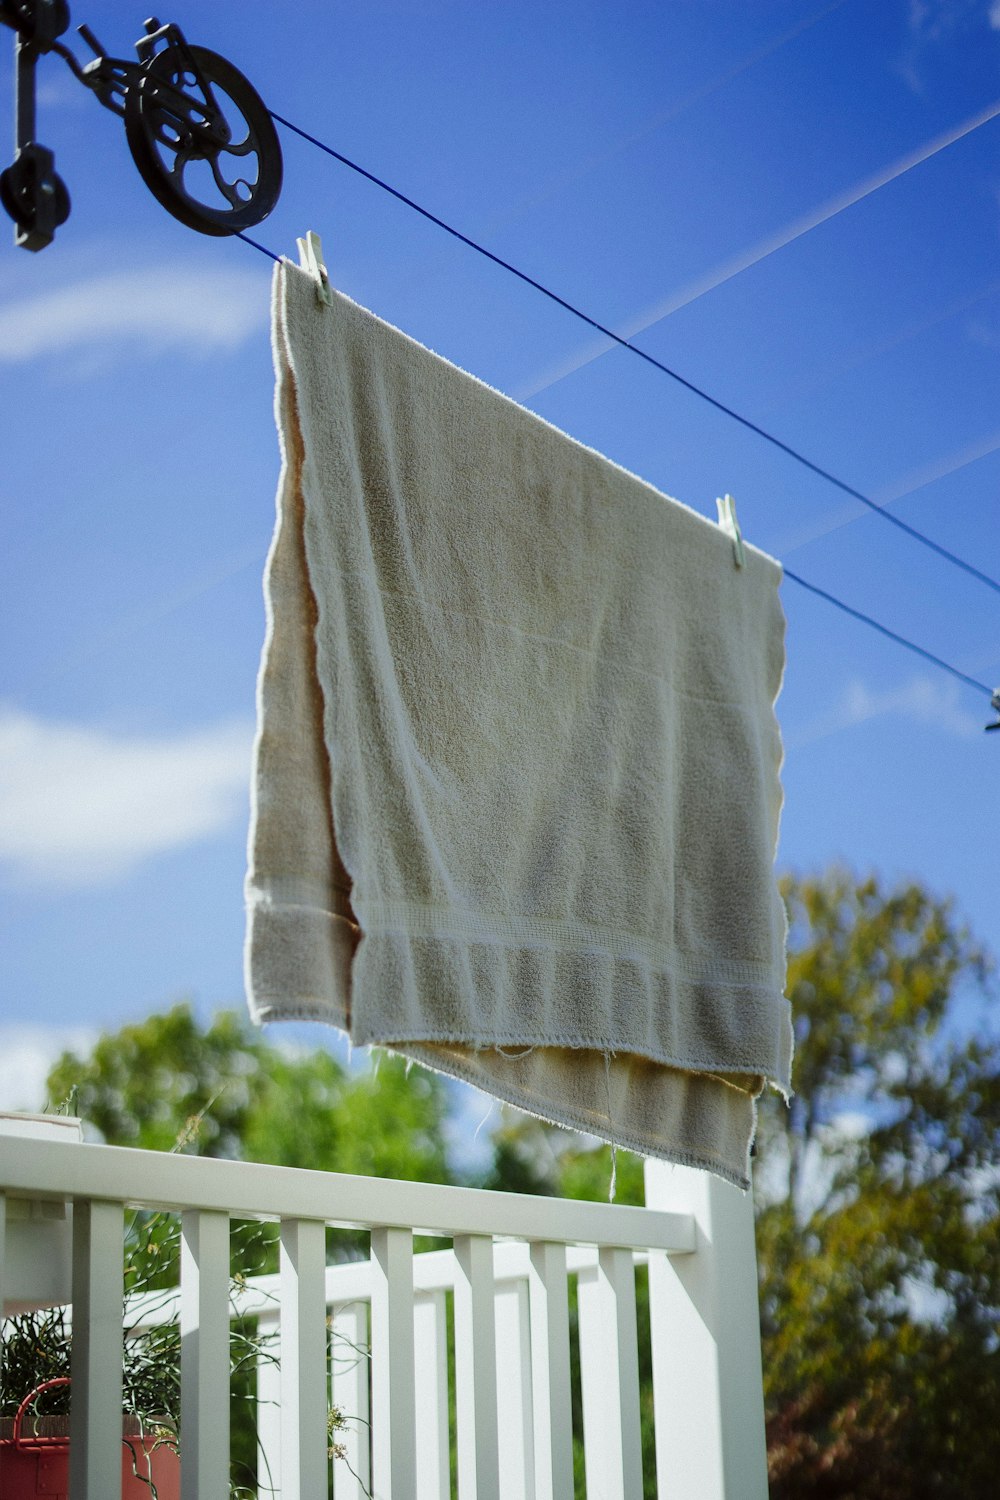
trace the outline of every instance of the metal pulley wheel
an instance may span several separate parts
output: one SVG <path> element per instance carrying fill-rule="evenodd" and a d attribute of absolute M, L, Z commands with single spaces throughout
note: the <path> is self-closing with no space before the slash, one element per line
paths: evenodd
<path fill-rule="evenodd" d="M 214 236 L 232 235 L 262 221 L 275 205 L 282 185 L 282 158 L 276 130 L 266 105 L 244 75 L 224 58 L 206 48 L 173 44 L 147 58 L 125 98 L 124 116 L 127 139 L 134 162 L 147 185 L 164 208 L 189 228 Z"/>

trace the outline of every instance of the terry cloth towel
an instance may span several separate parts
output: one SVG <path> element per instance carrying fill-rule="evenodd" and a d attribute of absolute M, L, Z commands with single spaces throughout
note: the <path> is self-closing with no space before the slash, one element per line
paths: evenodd
<path fill-rule="evenodd" d="M 284 461 L 266 583 L 268 627 L 260 677 L 248 888 L 247 985 L 254 1020 L 317 1019 L 344 1029 L 355 1043 L 391 1047 L 535 1114 L 647 1154 L 708 1169 L 746 1187 L 756 1098 L 767 1079 L 788 1091 L 792 1036 L 784 982 L 784 917 L 772 870 L 780 804 L 780 740 L 773 709 L 784 666 L 779 564 L 751 547 L 737 570 L 729 537 L 713 524 L 589 450 L 338 294 L 323 307 L 309 275 L 284 262 L 275 274 L 276 404 Z"/>

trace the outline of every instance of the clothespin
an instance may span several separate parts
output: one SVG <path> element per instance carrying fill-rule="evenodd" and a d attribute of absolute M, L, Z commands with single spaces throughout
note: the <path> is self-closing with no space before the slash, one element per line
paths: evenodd
<path fill-rule="evenodd" d="M 745 554 L 741 531 L 737 520 L 734 499 L 729 493 L 721 498 L 717 498 L 718 518 L 718 524 L 732 539 L 736 567 L 741 568 L 745 566 Z"/>
<path fill-rule="evenodd" d="M 312 276 L 316 283 L 317 300 L 323 305 L 332 306 L 333 300 L 328 273 L 324 262 L 320 236 L 310 229 L 305 237 L 297 239 L 300 267 Z"/>
<path fill-rule="evenodd" d="M 1000 715 L 1000 686 L 993 691 L 991 698 L 991 707 Z M 991 731 L 1000 729 L 1000 717 L 996 721 L 985 726 L 986 731 Z"/>

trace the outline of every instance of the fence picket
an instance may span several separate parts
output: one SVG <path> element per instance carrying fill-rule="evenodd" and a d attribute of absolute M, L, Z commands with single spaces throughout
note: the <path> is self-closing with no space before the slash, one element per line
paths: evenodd
<path fill-rule="evenodd" d="M 450 1500 L 450 1462 L 446 1296 L 442 1290 L 416 1296 L 415 1306 L 416 1416 L 419 1439 L 417 1450 L 417 1500 Z"/>
<path fill-rule="evenodd" d="M 455 1340 L 458 1485 L 462 1500 L 499 1500 L 498 1473 L 498 1447 L 493 1249 L 492 1238 L 482 1235 L 456 1236 L 454 1244 L 456 1267 L 455 1294 Z"/>
<path fill-rule="evenodd" d="M 122 1337 L 124 1290 L 123 1265 L 123 1207 L 121 1203 L 85 1200 L 75 1205 L 73 1229 L 73 1336 L 71 1371 L 72 1387 L 70 1414 L 70 1489 L 75 1500 L 104 1500 L 120 1491 L 122 1466 L 122 1388 L 123 1384 Z"/>
<path fill-rule="evenodd" d="M 638 1355 L 633 1254 L 628 1249 L 602 1246 L 596 1270 L 580 1275 L 578 1285 L 582 1384 L 584 1411 L 584 1439 L 588 1494 L 601 1496 L 603 1500 L 641 1500 L 643 1490 L 639 1406 Z"/>
<path fill-rule="evenodd" d="M 498 1429 L 502 1436 L 499 1451 L 498 1475 L 499 1489 L 505 1500 L 535 1500 L 531 1343 L 528 1283 L 520 1278 L 497 1286 L 495 1298 L 497 1346 L 497 1399 Z"/>
<path fill-rule="evenodd" d="M 230 1377 L 229 1327 L 229 1215 L 223 1212 L 190 1208 L 182 1214 L 180 1317 L 181 1345 L 181 1425 L 183 1436 L 181 1459 L 181 1500 L 229 1500 Z"/>
<path fill-rule="evenodd" d="M 293 1219 L 282 1221 L 280 1253 L 281 1299 L 281 1486 L 285 1500 L 310 1500 L 327 1492 L 327 1411 L 325 1261 L 325 1226 L 321 1221 Z"/>
<path fill-rule="evenodd" d="M 412 1230 L 396 1228 L 374 1228 L 371 1233 L 372 1286 L 371 1309 L 372 1405 L 372 1471 L 374 1500 L 416 1500 L 416 1444 Z"/>
<path fill-rule="evenodd" d="M 565 1246 L 550 1242 L 536 1242 L 531 1245 L 529 1278 L 533 1421 L 535 1465 L 534 1474 L 536 1500 L 574 1500 L 567 1266 Z"/>
<path fill-rule="evenodd" d="M 259 1500 L 281 1500 L 281 1392 L 280 1359 L 280 1311 L 275 1307 L 259 1314 L 257 1322 L 257 1335 L 263 1346 L 258 1354 L 256 1373 L 256 1409 L 258 1484 Z"/>
<path fill-rule="evenodd" d="M 370 1490 L 369 1357 L 368 1307 L 366 1302 L 356 1301 L 334 1307 L 331 1322 L 331 1403 L 345 1414 L 347 1425 L 334 1433 L 334 1440 L 344 1446 L 344 1457 L 333 1460 L 334 1500 L 365 1500 Z"/>

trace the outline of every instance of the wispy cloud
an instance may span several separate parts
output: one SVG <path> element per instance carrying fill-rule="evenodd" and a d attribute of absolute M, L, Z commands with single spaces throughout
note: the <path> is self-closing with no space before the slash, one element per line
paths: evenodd
<path fill-rule="evenodd" d="M 964 121 L 782 227 L 669 296 L 651 305 L 614 331 L 623 339 L 629 340 L 735 278 L 872 195 L 1000 115 L 999 99 Z M 590 340 L 565 361 L 550 369 L 516 392 L 517 398 L 523 401 L 535 396 L 619 346 L 602 336 Z"/>
<path fill-rule="evenodd" d="M 719 73 L 715 74 L 646 118 L 633 129 L 604 146 L 599 152 L 588 156 L 569 169 L 555 174 L 486 226 L 481 233 L 492 235 L 525 217 L 562 191 L 620 156 L 693 108 L 701 104 L 843 7 L 847 0 L 829 0 L 820 9 L 796 22 L 789 28 L 775 35 Z"/>
<path fill-rule="evenodd" d="M 267 298 L 260 276 L 248 271 L 178 269 L 172 266 L 94 275 L 55 290 L 0 304 L 0 363 L 16 364 L 61 354 L 127 349 L 132 357 L 137 350 L 150 354 L 177 352 L 198 356 L 235 349 L 260 330 L 268 318 Z"/>
<path fill-rule="evenodd" d="M 1000 451 L 1000 430 L 996 430 L 945 455 L 911 470 L 890 484 L 872 491 L 870 497 L 884 508 L 968 467 L 982 459 Z M 777 556 L 785 558 L 795 551 L 846 526 L 871 515 L 872 511 L 855 501 L 851 501 L 817 519 L 772 539 L 769 544 Z"/>
<path fill-rule="evenodd" d="M 0 1110 L 40 1112 L 47 1106 L 56 1107 L 64 1101 L 46 1098 L 46 1079 L 53 1065 L 64 1051 L 71 1050 L 79 1054 L 89 1053 L 98 1034 L 86 1028 L 67 1028 L 18 1024 L 0 1026 Z"/>
<path fill-rule="evenodd" d="M 46 721 L 7 707 L 0 707 L 0 862 L 10 882 L 22 886 L 90 887 L 118 879 L 152 856 L 205 839 L 222 830 L 246 809 L 252 732 L 246 723 L 227 724 L 184 736 L 156 739 L 127 738 L 73 725 Z"/>
<path fill-rule="evenodd" d="M 787 752 L 795 752 L 839 733 L 880 718 L 898 717 L 933 727 L 950 736 L 961 738 L 981 738 L 987 707 L 976 715 L 966 706 L 967 698 L 958 683 L 919 676 L 897 688 L 880 691 L 873 690 L 857 679 L 849 683 L 834 707 L 799 731 L 785 738 Z"/>
<path fill-rule="evenodd" d="M 961 39 L 986 27 L 993 30 L 1000 29 L 1000 3 L 996 0 L 910 0 L 907 15 L 907 32 L 901 55 L 896 64 L 896 70 L 913 92 L 922 93 L 925 85 L 924 70 L 927 58 L 956 39 Z"/>

